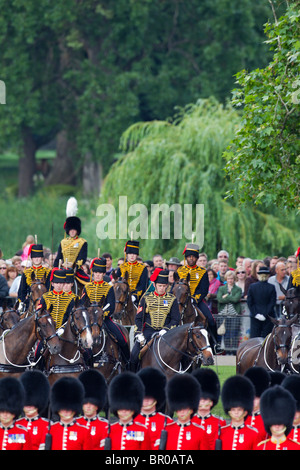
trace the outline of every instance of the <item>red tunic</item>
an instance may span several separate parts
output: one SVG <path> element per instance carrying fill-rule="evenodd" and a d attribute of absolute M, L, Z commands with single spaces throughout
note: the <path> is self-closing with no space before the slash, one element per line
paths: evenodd
<path fill-rule="evenodd" d="M 285 438 L 277 440 L 271 437 L 271 438 L 261 442 L 257 445 L 255 450 L 300 450 L 300 444 L 293 440 L 289 438 Z"/>
<path fill-rule="evenodd" d="M 253 415 L 248 415 L 246 419 L 245 420 L 245 424 L 246 424 L 255 428 L 258 432 L 258 442 L 260 442 L 268 438 L 268 434 L 265 429 L 264 425 L 263 420 L 260 413 L 256 413 L 251 414 Z"/>
<path fill-rule="evenodd" d="M 166 445 L 166 450 L 209 450 L 209 443 L 205 428 L 191 421 L 185 424 L 181 424 L 175 421 L 167 425 L 166 429 L 168 433 Z"/>
<path fill-rule="evenodd" d="M 161 431 L 163 430 L 165 426 L 174 421 L 170 417 L 162 413 L 158 412 L 155 412 L 148 415 L 142 414 L 142 413 L 137 416 L 134 421 L 136 421 L 146 426 L 149 431 L 151 443 L 151 450 L 158 450 L 160 442 Z"/>
<path fill-rule="evenodd" d="M 52 436 L 52 443 L 51 450 L 92 450 L 92 445 L 90 437 L 89 431 L 86 427 L 81 425 L 73 419 L 73 422 L 67 425 L 62 424 L 60 421 L 51 424 L 50 432 Z"/>
<path fill-rule="evenodd" d="M 218 437 L 219 427 L 220 425 L 221 427 L 226 425 L 226 420 L 222 418 L 215 416 L 210 413 L 203 417 L 197 414 L 193 416 L 191 421 L 196 423 L 197 424 L 203 426 L 208 436 L 209 447 L 210 451 L 215 449 L 215 441 Z"/>
<path fill-rule="evenodd" d="M 76 419 L 77 422 L 82 425 L 87 427 L 90 433 L 91 444 L 93 450 L 99 450 L 103 448 L 105 439 L 107 436 L 108 421 L 106 419 L 96 416 L 95 418 L 89 419 L 83 416 Z"/>
<path fill-rule="evenodd" d="M 229 424 L 221 428 L 221 434 L 220 438 L 222 441 L 222 450 L 254 450 L 258 442 L 258 431 L 250 426 L 244 424 L 238 427 L 234 427 L 230 424 Z"/>
<path fill-rule="evenodd" d="M 150 435 L 148 429 L 143 425 L 135 421 L 132 421 L 126 425 L 116 422 L 111 424 L 110 429 L 109 437 L 111 438 L 111 450 L 150 450 L 151 446 Z"/>
<path fill-rule="evenodd" d="M 5 428 L 0 425 L 0 450 L 32 450 L 32 446 L 30 433 L 28 432 L 26 428 L 15 422 L 7 428 Z"/>
<path fill-rule="evenodd" d="M 21 425 L 25 427 L 30 434 L 31 438 L 32 446 L 32 450 L 36 450 L 43 449 L 45 442 L 46 435 L 48 431 L 48 425 L 49 421 L 46 419 L 38 416 L 38 417 L 31 419 L 24 417 L 17 420 L 16 423 Z"/>
<path fill-rule="evenodd" d="M 298 442 L 300 445 L 300 425 L 296 425 L 298 426 L 293 426 L 293 427 L 290 433 L 287 437 L 294 441 Z"/>

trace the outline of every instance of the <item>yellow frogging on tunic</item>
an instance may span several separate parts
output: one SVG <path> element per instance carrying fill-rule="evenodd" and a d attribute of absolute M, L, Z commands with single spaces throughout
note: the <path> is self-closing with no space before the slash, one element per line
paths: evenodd
<path fill-rule="evenodd" d="M 130 292 L 135 291 L 143 271 L 145 267 L 145 265 L 139 262 L 133 263 L 126 262 L 120 265 L 121 276 L 125 278 L 125 273 L 128 272 L 128 281 Z M 140 293 L 136 293 L 141 296 L 141 291 Z"/>
<path fill-rule="evenodd" d="M 45 301 L 47 310 L 48 311 L 52 304 L 53 308 L 51 314 L 51 315 L 56 324 L 56 329 L 60 328 L 62 324 L 65 313 L 70 303 L 73 299 L 72 296 L 65 292 L 57 293 L 54 291 L 49 291 L 42 296 Z"/>
<path fill-rule="evenodd" d="M 201 294 L 197 295 L 194 295 L 195 292 L 197 287 L 206 271 L 205 269 L 199 266 L 195 266 L 191 267 L 186 265 L 178 268 L 177 272 L 180 278 L 182 279 L 186 279 L 189 273 L 190 277 L 189 284 L 190 288 L 190 292 L 193 297 L 198 301 L 200 298 Z"/>

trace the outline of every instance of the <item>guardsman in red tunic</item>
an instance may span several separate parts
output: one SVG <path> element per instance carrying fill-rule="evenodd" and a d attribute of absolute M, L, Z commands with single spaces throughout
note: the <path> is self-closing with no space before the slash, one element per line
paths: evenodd
<path fill-rule="evenodd" d="M 147 427 L 140 423 L 134 421 L 135 416 L 139 414 L 142 406 L 145 390 L 142 380 L 135 374 L 131 372 L 125 372 L 114 377 L 109 386 L 108 394 L 110 410 L 118 417 L 118 421 L 108 426 L 107 443 L 109 439 L 109 450 L 151 450 L 151 445 L 150 436 Z"/>
<path fill-rule="evenodd" d="M 204 427 L 208 436 L 209 446 L 210 450 L 215 450 L 215 442 L 218 437 L 221 427 L 226 425 L 226 420 L 220 417 L 213 415 L 211 411 L 218 402 L 220 395 L 220 382 L 216 373 L 212 369 L 200 368 L 195 370 L 192 374 L 199 381 L 201 388 L 201 393 L 197 413 L 192 417 L 192 421 Z"/>
<path fill-rule="evenodd" d="M 224 411 L 231 417 L 231 422 L 221 428 L 220 438 L 222 442 L 222 450 L 254 450 L 258 441 L 258 431 L 250 426 L 245 424 L 245 419 L 247 415 L 252 413 L 255 391 L 252 383 L 247 377 L 237 375 L 228 378 L 223 385 L 221 395 Z"/>
<path fill-rule="evenodd" d="M 17 423 L 16 420 L 22 412 L 24 397 L 24 389 L 19 380 L 13 377 L 5 377 L 0 380 L 0 450 L 32 450 L 31 436 L 25 427 Z"/>
<path fill-rule="evenodd" d="M 50 402 L 52 414 L 60 416 L 58 421 L 51 424 L 50 433 L 52 437 L 51 450 L 92 450 L 92 445 L 89 431 L 86 426 L 79 424 L 76 420 L 76 416 L 80 414 L 82 408 L 84 393 L 84 388 L 82 384 L 79 380 L 72 377 L 62 377 L 53 384 L 50 395 Z"/>
<path fill-rule="evenodd" d="M 300 444 L 300 375 L 289 375 L 282 381 L 282 386 L 290 392 L 293 396 L 296 401 L 296 410 L 291 431 L 287 437 L 299 443 Z"/>
<path fill-rule="evenodd" d="M 17 423 L 25 427 L 31 435 L 32 447 L 33 450 L 44 450 L 46 435 L 48 433 L 49 425 L 49 421 L 43 417 L 41 417 L 41 413 L 46 409 L 49 401 L 50 387 L 49 382 L 45 375 L 39 370 L 25 371 L 21 376 L 20 379 L 25 391 L 25 396 L 23 410 L 25 416 L 17 420 Z"/>
<path fill-rule="evenodd" d="M 257 445 L 255 450 L 300 450 L 300 444 L 288 437 L 291 431 L 296 410 L 296 402 L 292 394 L 285 388 L 279 385 L 277 385 L 268 389 L 262 394 L 260 402 L 261 413 L 267 433 L 272 437 L 261 442 Z"/>
<path fill-rule="evenodd" d="M 165 390 L 166 384 L 166 377 L 164 373 L 158 369 L 147 367 L 138 371 L 138 375 L 141 379 L 145 387 L 145 394 L 140 414 L 134 420 L 145 425 L 149 431 L 151 442 L 151 450 L 158 450 L 160 447 L 160 441 L 162 433 L 166 426 L 173 421 L 170 417 L 164 414 L 160 411 L 164 407 L 166 400 Z"/>
<path fill-rule="evenodd" d="M 199 382 L 190 374 L 174 375 L 167 384 L 167 398 L 169 406 L 172 411 L 177 413 L 177 420 L 167 425 L 166 430 L 167 431 L 166 450 L 178 450 L 182 451 L 191 450 L 209 450 L 209 444 L 205 428 L 191 420 L 192 415 L 196 412 L 199 404 L 201 388 Z"/>
<path fill-rule="evenodd" d="M 259 442 L 266 439 L 268 437 L 265 428 L 260 412 L 260 398 L 262 394 L 266 389 L 270 387 L 270 377 L 269 372 L 265 369 L 261 367 L 256 366 L 250 368 L 246 371 L 244 375 L 253 383 L 255 390 L 255 395 L 252 414 L 247 416 L 245 423 L 257 429 L 258 433 Z"/>
<path fill-rule="evenodd" d="M 84 387 L 85 391 L 83 403 L 82 407 L 83 415 L 77 419 L 77 422 L 87 427 L 90 432 L 90 438 L 92 442 L 92 446 L 93 450 L 99 450 L 103 447 L 105 438 L 107 434 L 108 421 L 97 414 L 103 409 L 106 402 L 107 390 L 106 382 L 104 377 L 97 369 L 89 369 L 82 372 L 78 377 Z"/>

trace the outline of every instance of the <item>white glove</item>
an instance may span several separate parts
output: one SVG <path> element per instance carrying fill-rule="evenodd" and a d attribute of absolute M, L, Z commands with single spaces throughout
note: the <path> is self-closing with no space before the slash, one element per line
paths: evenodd
<path fill-rule="evenodd" d="M 131 295 L 132 302 L 135 302 L 136 300 L 136 296 L 135 295 Z"/>
<path fill-rule="evenodd" d="M 138 334 L 136 335 L 136 339 L 139 343 L 143 343 L 145 342 L 145 338 L 143 334 L 141 333 L 142 334 Z"/>
<path fill-rule="evenodd" d="M 22 302 L 20 302 L 17 309 L 19 313 L 22 313 L 24 309 L 24 303 Z"/>
<path fill-rule="evenodd" d="M 159 335 L 160 336 L 164 335 L 167 331 L 165 329 L 161 329 L 163 330 L 160 330 Z"/>
<path fill-rule="evenodd" d="M 260 321 L 265 321 L 266 319 L 267 318 L 263 315 L 261 314 L 257 314 L 256 313 L 255 318 Z"/>
<path fill-rule="evenodd" d="M 59 337 L 60 336 L 64 333 L 64 328 L 60 327 L 57 331 L 56 333 Z"/>

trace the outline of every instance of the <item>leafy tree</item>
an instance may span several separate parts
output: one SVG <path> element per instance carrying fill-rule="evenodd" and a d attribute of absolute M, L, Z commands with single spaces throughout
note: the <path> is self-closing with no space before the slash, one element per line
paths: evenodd
<path fill-rule="evenodd" d="M 300 156 L 299 126 L 300 114 L 300 82 L 299 78 L 300 48 L 299 34 L 300 30 L 300 2 L 296 0 L 289 3 L 286 13 L 272 24 L 267 23 L 265 30 L 268 38 L 266 42 L 273 52 L 273 57 L 268 66 L 262 69 L 256 69 L 249 73 L 243 70 L 237 74 L 237 83 L 241 86 L 233 91 L 232 103 L 237 109 L 242 108 L 242 120 L 233 140 L 225 154 L 227 161 L 226 169 L 234 184 L 230 191 L 230 195 L 237 194 L 241 202 L 252 201 L 257 205 L 281 207 L 286 210 L 300 209 Z"/>

